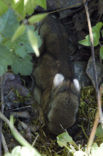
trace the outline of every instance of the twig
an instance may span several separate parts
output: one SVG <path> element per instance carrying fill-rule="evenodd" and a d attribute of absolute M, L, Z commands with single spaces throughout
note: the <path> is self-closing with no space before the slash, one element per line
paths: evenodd
<path fill-rule="evenodd" d="M 81 127 L 82 131 L 86 139 L 88 140 L 88 137 L 82 124 L 81 126 L 79 124 L 79 127 Z"/>
<path fill-rule="evenodd" d="M 87 146 L 87 150 L 86 151 L 88 154 L 89 155 L 92 144 L 95 136 L 97 125 L 98 127 L 99 117 L 99 111 L 97 111 L 95 118 L 95 119 L 91 133 L 89 139 Z"/>
<path fill-rule="evenodd" d="M 58 12 L 64 11 L 72 8 L 79 7 L 82 3 L 81 2 L 77 2 L 76 6 L 75 4 L 72 4 L 64 8 L 57 9 L 53 11 L 47 12 L 50 14 L 52 14 Z"/>
<path fill-rule="evenodd" d="M 6 121 L 6 123 L 9 127 L 10 128 L 12 133 L 14 137 L 22 146 L 26 146 L 27 147 L 35 153 L 35 155 L 41 156 L 40 155 L 37 150 L 32 147 L 30 143 L 29 145 L 29 143 L 26 139 L 25 141 L 25 137 L 24 139 L 23 137 L 14 126 L 11 120 L 10 122 L 5 116 L 5 115 L 2 114 L 0 110 L 0 117 L 5 123 Z"/>
<path fill-rule="evenodd" d="M 97 74 L 96 68 L 95 59 L 94 46 L 93 36 L 91 23 L 89 13 L 87 4 L 86 0 L 83 0 L 85 8 L 87 18 L 89 33 L 90 37 L 91 51 L 93 64 L 93 68 L 94 72 L 93 70 L 94 74 L 95 84 L 96 89 L 96 93 L 98 93 L 98 87 Z"/>
<path fill-rule="evenodd" d="M 100 119 L 99 114 L 99 110 L 98 108 L 95 118 L 94 125 L 92 129 L 90 137 L 88 142 L 87 149 L 88 154 L 90 151 L 91 146 L 93 142 L 95 136 L 97 125 L 98 127 L 99 117 Z M 102 89 L 102 85 L 100 88 L 98 99 L 98 101 L 100 104 L 101 105 Z"/>
<path fill-rule="evenodd" d="M 97 100 L 98 109 L 95 117 L 94 125 L 92 129 L 90 137 L 88 142 L 87 149 L 88 155 L 90 152 L 90 150 L 95 136 L 96 130 L 99 120 L 99 118 L 100 118 L 102 122 L 102 116 L 101 101 L 101 95 L 98 87 L 97 74 L 95 60 L 94 46 L 93 41 L 93 36 L 91 24 L 89 13 L 88 8 L 86 1 L 87 0 L 83 0 L 86 13 L 87 18 L 88 26 L 90 37 L 91 51 L 93 64 L 93 68 L 95 83 L 96 94 Z"/>
<path fill-rule="evenodd" d="M 32 146 L 34 147 L 39 136 L 39 134 L 37 134 L 37 137 L 36 135 L 34 142 L 33 140 Z"/>
<path fill-rule="evenodd" d="M 3 148 L 5 153 L 8 153 L 9 152 L 8 147 L 6 143 L 6 141 L 2 132 L 2 142 Z"/>

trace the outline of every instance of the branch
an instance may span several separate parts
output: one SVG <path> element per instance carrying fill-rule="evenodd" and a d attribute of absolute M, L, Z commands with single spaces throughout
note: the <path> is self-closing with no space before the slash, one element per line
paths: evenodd
<path fill-rule="evenodd" d="M 95 59 L 94 47 L 93 40 L 93 36 L 91 24 L 89 13 L 87 4 L 86 0 L 83 0 L 86 14 L 87 18 L 89 33 L 90 37 L 91 51 L 92 58 L 93 64 L 93 70 L 94 74 L 95 86 L 96 91 L 97 103 L 98 109 L 96 114 L 94 123 L 90 136 L 87 147 L 87 152 L 89 155 L 91 147 L 93 143 L 96 131 L 98 125 L 99 119 L 99 117 L 102 123 L 103 114 L 102 116 L 101 101 L 101 91 L 100 91 L 98 86 L 100 85 L 98 85 L 97 76 L 96 66 Z"/>

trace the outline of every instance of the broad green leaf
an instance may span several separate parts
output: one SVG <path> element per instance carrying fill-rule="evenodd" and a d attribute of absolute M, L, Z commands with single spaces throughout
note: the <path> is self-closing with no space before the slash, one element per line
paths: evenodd
<path fill-rule="evenodd" d="M 100 32 L 101 27 L 102 29 L 103 23 L 101 22 L 99 22 L 94 26 L 92 28 L 93 31 L 97 31 Z"/>
<path fill-rule="evenodd" d="M 0 62 L 0 76 L 1 76 L 5 73 L 7 72 L 7 66 L 5 64 L 1 64 Z"/>
<path fill-rule="evenodd" d="M 13 148 L 12 152 L 10 153 L 5 154 L 4 156 L 42 156 L 38 153 L 40 152 L 37 152 L 37 150 L 31 147 L 31 148 L 24 146 L 15 146 L 17 147 Z"/>
<path fill-rule="evenodd" d="M 103 46 L 101 46 L 100 49 L 100 58 L 103 59 Z"/>
<path fill-rule="evenodd" d="M 8 7 L 5 3 L 5 2 L 2 1 L 4 0 L 0 0 L 0 16 L 5 13 L 8 9 Z"/>
<path fill-rule="evenodd" d="M 32 66 L 33 66 L 31 61 L 32 57 L 29 55 L 25 54 L 26 58 L 25 56 L 24 58 L 24 54 L 19 54 L 18 55 L 20 56 L 15 55 L 14 51 L 9 51 L 8 48 L 7 48 L 4 46 L 0 45 L 0 75 L 4 74 L 7 70 L 8 65 L 10 65 L 11 66 L 13 71 L 15 71 L 13 72 L 17 74 L 19 73 L 23 75 L 27 75 L 31 74 L 32 70 Z M 21 50 L 19 52 L 23 53 L 22 52 L 22 50 L 24 50 L 24 53 L 25 53 L 25 50 L 23 49 L 20 49 L 20 47 L 17 47 Z M 21 56 L 22 58 L 19 57 Z"/>
<path fill-rule="evenodd" d="M 28 19 L 30 20 L 28 20 L 30 24 L 34 24 L 41 21 L 42 20 L 49 14 L 46 13 L 41 14 L 35 15 L 30 18 Z"/>
<path fill-rule="evenodd" d="M 100 31 L 103 25 L 103 23 L 101 22 L 99 22 L 94 26 L 92 28 L 94 41 L 94 46 L 97 46 L 99 43 L 100 35 Z"/>
<path fill-rule="evenodd" d="M 9 49 L 4 46 L 0 44 L 0 64 L 2 62 L 6 64 L 7 65 L 11 65 L 13 61 L 12 58 L 12 54 Z"/>
<path fill-rule="evenodd" d="M 94 31 L 93 34 L 93 41 L 94 39 L 93 43 L 94 41 L 94 46 L 97 46 L 99 43 L 100 33 L 99 33 L 96 31 Z M 79 41 L 79 43 L 85 46 L 90 46 L 91 44 L 90 43 L 90 39 L 89 35 L 87 35 L 84 40 Z"/>
<path fill-rule="evenodd" d="M 90 40 L 89 35 L 87 35 L 84 40 L 79 41 L 79 44 L 86 46 L 90 46 Z"/>
<path fill-rule="evenodd" d="M 99 125 L 96 131 L 96 136 L 101 139 L 102 139 L 103 142 L 103 130 L 101 125 Z"/>
<path fill-rule="evenodd" d="M 19 146 L 15 147 L 12 151 L 12 156 L 40 156 L 40 155 L 34 148 L 30 148 L 25 146 Z"/>
<path fill-rule="evenodd" d="M 29 28 L 27 29 L 28 33 L 28 37 L 31 45 L 33 49 L 36 56 L 39 57 L 40 53 L 39 54 L 39 49 L 41 42 L 40 38 L 37 33 L 38 32 L 35 32 Z"/>
<path fill-rule="evenodd" d="M 15 155 L 13 156 L 21 156 L 20 151 L 21 153 L 21 149 L 22 147 L 21 146 L 16 146 L 13 150 L 12 149 L 11 156 Z"/>
<path fill-rule="evenodd" d="M 11 41 L 15 41 L 18 37 L 24 33 L 25 29 L 25 25 L 23 24 L 19 26 L 15 32 L 11 40 Z"/>
<path fill-rule="evenodd" d="M 26 14 L 24 12 L 24 0 L 3 0 L 1 0 L 5 2 L 4 3 L 9 7 L 7 8 L 12 8 L 15 12 L 19 20 L 21 20 L 25 18 Z"/>
<path fill-rule="evenodd" d="M 8 65 L 12 65 L 13 61 L 12 55 L 10 51 L 9 52 L 9 48 L 8 50 L 5 46 L 0 45 L 0 76 L 2 76 L 7 70 Z"/>
<path fill-rule="evenodd" d="M 18 47 L 15 51 L 15 53 L 19 56 L 23 58 L 27 55 L 26 54 L 24 46 L 22 46 Z"/>
<path fill-rule="evenodd" d="M 28 37 L 26 32 L 18 38 L 15 42 L 13 42 L 15 46 L 15 52 L 17 48 L 18 50 L 18 46 L 21 50 L 22 49 L 21 53 L 24 53 L 19 56 L 23 56 L 22 57 L 27 55 L 29 53 L 33 53 L 33 50 L 29 42 Z M 25 50 L 23 50 L 23 49 L 24 49 Z"/>
<path fill-rule="evenodd" d="M 27 15 L 24 13 L 24 0 L 13 0 L 12 7 L 15 11 L 16 12 L 18 17 L 20 20 L 25 19 L 23 18 Z"/>
<path fill-rule="evenodd" d="M 101 30 L 101 33 L 103 39 L 103 30 Z"/>
<path fill-rule="evenodd" d="M 19 26 L 19 22 L 17 21 L 17 17 L 14 12 L 13 10 L 9 9 L 5 14 L 0 17 L 0 33 L 4 38 L 9 39 L 11 38 L 15 31 L 18 27 Z"/>
<path fill-rule="evenodd" d="M 31 61 L 32 57 L 29 55 L 24 58 L 23 59 L 19 57 L 17 59 L 16 57 L 12 65 L 12 70 L 15 71 L 13 72 L 17 74 L 20 73 L 22 75 L 30 75 L 32 73 L 32 69 L 33 65 Z"/>
<path fill-rule="evenodd" d="M 66 147 L 67 146 L 67 142 L 68 143 L 72 144 L 73 142 L 73 140 L 71 136 L 68 136 L 70 135 L 66 132 L 63 133 L 57 136 L 57 143 L 58 143 L 60 147 Z"/>
<path fill-rule="evenodd" d="M 46 5 L 46 0 L 24 0 L 24 8 L 25 14 L 31 15 L 34 11 L 34 9 L 38 6 L 40 6 L 46 9 L 47 8 Z"/>
<path fill-rule="evenodd" d="M 36 8 L 37 4 L 36 5 L 36 0 L 24 0 L 24 10 L 25 14 L 30 15 L 33 13 L 35 8 Z"/>
<path fill-rule="evenodd" d="M 14 13 L 14 11 L 9 9 L 5 14 L 0 17 L 0 43 L 3 45 L 0 45 L 0 75 L 1 75 L 7 71 L 8 64 L 9 65 L 10 65 L 15 73 L 19 73 L 23 75 L 29 75 L 31 73 L 32 69 L 32 65 L 31 60 L 28 54 L 29 53 L 33 53 L 33 50 L 29 42 L 28 37 L 26 30 L 23 32 L 24 26 L 22 26 L 18 28 L 19 24 L 18 20 L 17 22 L 17 17 Z M 15 38 L 17 39 L 13 41 L 15 42 L 11 42 L 11 39 L 15 31 L 16 31 L 16 34 L 14 36 L 14 40 Z M 33 30 L 33 25 L 32 28 Z M 19 34 L 21 34 L 22 32 L 22 35 Z"/>
<path fill-rule="evenodd" d="M 94 42 L 94 46 L 97 46 L 99 44 L 100 34 L 100 29 L 102 28 L 103 24 L 102 22 L 98 22 L 95 26 L 92 27 L 93 37 Z M 79 41 L 79 43 L 86 46 L 90 46 L 90 39 L 89 35 L 87 35 L 84 40 Z"/>
<path fill-rule="evenodd" d="M 5 42 L 1 43 L 4 45 L 9 49 L 15 53 L 17 53 L 15 54 L 23 58 L 29 53 L 33 53 L 33 50 L 29 42 L 28 37 L 26 30 L 25 30 L 23 34 L 17 38 L 14 42 L 10 42 L 12 41 L 8 39 L 9 40 L 5 40 Z"/>
<path fill-rule="evenodd" d="M 36 0 L 36 4 L 39 6 L 44 7 L 42 8 L 47 9 L 46 0 Z"/>

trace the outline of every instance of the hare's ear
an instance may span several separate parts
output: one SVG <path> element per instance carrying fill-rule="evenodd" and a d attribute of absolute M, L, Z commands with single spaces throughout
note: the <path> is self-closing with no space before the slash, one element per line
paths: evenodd
<path fill-rule="evenodd" d="M 62 83 L 64 80 L 64 76 L 62 74 L 58 73 L 54 76 L 53 83 L 53 87 L 58 87 L 61 83 L 62 85 Z"/>
<path fill-rule="evenodd" d="M 79 81 L 77 79 L 73 79 L 73 83 L 77 91 L 80 91 L 81 87 Z"/>

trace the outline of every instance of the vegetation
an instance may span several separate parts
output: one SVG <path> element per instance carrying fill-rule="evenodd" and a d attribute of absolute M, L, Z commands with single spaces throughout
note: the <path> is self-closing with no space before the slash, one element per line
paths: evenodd
<path fill-rule="evenodd" d="M 0 0 L 0 75 L 2 75 L 8 70 L 8 66 L 12 68 L 11 69 L 14 73 L 18 74 L 19 73 L 23 75 L 27 75 L 31 74 L 33 65 L 31 61 L 32 58 L 30 54 L 35 52 L 36 56 L 39 56 L 39 48 L 41 44 L 41 40 L 39 35 L 38 35 L 37 31 L 34 31 L 34 24 L 44 18 L 47 14 L 42 14 L 34 15 L 27 19 L 27 18 L 24 17 L 31 15 L 36 7 L 36 6 L 40 6 L 44 8 L 46 8 L 46 2 L 45 0 L 39 1 L 41 0 L 30 0 L 32 1 L 26 0 L 28 1 L 20 0 L 4 0 L 6 1 Z"/>
<path fill-rule="evenodd" d="M 19 73 L 23 75 L 27 75 L 31 74 L 33 65 L 31 60 L 32 60 L 31 54 L 34 53 L 38 58 L 39 54 L 39 48 L 42 42 L 40 36 L 39 36 L 37 31 L 34 31 L 34 24 L 35 24 L 41 20 L 46 16 L 47 16 L 47 13 L 29 16 L 33 13 L 36 6 L 40 6 L 44 8 L 45 10 L 46 6 L 46 0 L 0 0 L 0 76 L 1 76 L 6 72 L 8 71 L 8 66 L 12 71 L 17 74 Z M 11 152 L 12 153 L 6 153 L 5 156 L 24 156 L 28 155 L 33 156 L 40 156 L 41 154 L 27 142 L 15 128 L 13 124 L 13 117 L 9 122 L 0 112 L 0 118 L 6 122 L 10 128 L 12 133 L 16 139 L 21 145 L 14 148 Z M 68 152 L 75 156 L 80 155 L 82 156 L 87 155 L 86 150 L 86 146 L 79 145 L 71 138 L 67 132 L 64 133 L 57 136 L 57 142 L 60 147 L 65 147 Z M 103 131 L 100 125 L 97 130 L 96 137 L 96 139 L 97 143 L 94 143 L 92 147 L 90 156 L 102 156 L 103 150 Z M 100 56 L 103 60 L 103 47 L 101 44 L 101 36 L 103 39 L 103 31 L 100 29 L 103 27 L 103 23 L 99 22 L 92 28 L 93 32 L 94 40 L 94 46 L 100 46 Z M 86 46 L 90 46 L 89 35 L 87 35 L 85 39 L 79 42 L 81 44 Z M 82 114 L 84 113 L 83 102 L 82 100 L 81 103 L 80 108 L 81 106 L 80 113 Z M 94 114 L 96 110 L 92 109 L 92 113 Z"/>
<path fill-rule="evenodd" d="M 100 58 L 103 59 L 103 46 L 101 40 L 102 42 L 103 36 L 103 32 L 102 28 L 103 26 L 103 22 L 99 22 L 94 26 L 92 28 L 94 43 L 94 47 L 99 46 L 100 46 Z M 90 46 L 90 40 L 89 35 L 87 35 L 84 40 L 79 41 L 79 43 L 85 46 Z"/>

